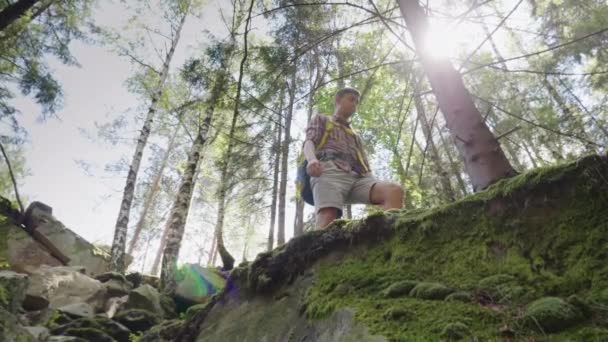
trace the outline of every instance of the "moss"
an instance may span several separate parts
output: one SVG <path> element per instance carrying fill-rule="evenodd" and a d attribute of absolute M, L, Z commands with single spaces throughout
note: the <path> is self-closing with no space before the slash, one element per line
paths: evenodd
<path fill-rule="evenodd" d="M 63 335 L 70 336 L 80 337 L 89 341 L 104 342 L 113 342 L 117 341 L 104 332 L 98 329 L 92 328 L 70 328 L 65 331 Z"/>
<path fill-rule="evenodd" d="M 604 262 L 608 254 L 608 190 L 606 158 L 590 157 L 574 163 L 546 168 L 499 182 L 486 190 L 451 204 L 427 210 L 404 210 L 385 213 L 383 221 L 392 224 L 392 230 L 382 226 L 379 236 L 373 237 L 338 262 L 321 263 L 316 267 L 314 284 L 307 293 L 305 311 L 309 318 L 325 318 L 338 308 L 349 307 L 355 310 L 357 319 L 369 326 L 372 333 L 383 335 L 390 340 L 440 340 L 443 327 L 457 319 L 468 326 L 471 336 L 484 340 L 495 340 L 502 326 L 512 327 L 517 338 L 532 339 L 542 337 L 543 333 L 520 319 L 522 310 L 533 300 L 543 296 L 566 297 L 576 294 L 582 303 L 591 302 L 589 315 L 606 323 L 608 314 L 600 313 L 597 308 L 608 305 L 608 265 Z M 415 294 L 434 285 L 446 292 L 450 289 L 456 291 L 448 301 L 432 301 L 404 296 L 385 296 L 392 284 L 419 279 L 425 284 Z M 388 309 L 399 307 L 415 313 L 405 326 L 384 318 Z M 557 340 L 574 336 L 589 324 L 579 318 L 573 322 L 583 322 L 576 328 L 556 333 Z M 331 241 L 333 232 L 316 233 L 314 239 Z M 565 304 L 582 318 L 584 312 L 578 303 Z M 354 231 L 365 230 L 366 221 L 361 221 Z M 341 286 L 349 286 L 353 291 L 335 291 Z M 470 293 L 469 302 L 461 302 L 455 298 L 466 299 L 465 293 Z M 350 248 L 354 248 L 359 238 L 352 239 Z"/>
<path fill-rule="evenodd" d="M 579 322 L 582 318 L 581 313 L 573 306 L 560 298 L 554 297 L 546 297 L 532 302 L 527 308 L 523 318 L 527 325 L 538 328 L 547 333 L 557 332 L 565 329 Z"/>
<path fill-rule="evenodd" d="M 459 340 L 471 335 L 469 327 L 465 324 L 460 322 L 456 322 L 454 323 L 449 323 L 445 325 L 441 332 L 441 336 L 449 340 Z"/>
<path fill-rule="evenodd" d="M 445 301 L 454 301 L 467 302 L 471 302 L 472 298 L 470 293 L 462 291 L 458 291 L 448 295 L 445 299 Z"/>
<path fill-rule="evenodd" d="M 415 315 L 414 314 L 414 313 L 406 309 L 397 307 L 395 308 L 391 308 L 385 311 L 383 315 L 384 318 L 388 320 L 401 320 L 409 318 Z"/>
<path fill-rule="evenodd" d="M 418 285 L 418 281 L 407 280 L 399 281 L 392 284 L 383 291 L 383 296 L 392 298 L 401 296 L 408 295 L 412 289 Z"/>
<path fill-rule="evenodd" d="M 8 308 L 9 302 L 8 294 L 4 286 L 0 284 L 0 307 Z"/>
<path fill-rule="evenodd" d="M 450 294 L 455 291 L 453 289 L 449 288 L 444 285 L 439 283 L 424 282 L 417 284 L 411 291 L 409 295 L 416 298 L 432 300 L 442 300 L 446 298 Z"/>

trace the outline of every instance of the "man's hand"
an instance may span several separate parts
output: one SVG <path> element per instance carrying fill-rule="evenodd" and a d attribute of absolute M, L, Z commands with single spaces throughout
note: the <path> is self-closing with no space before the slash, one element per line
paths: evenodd
<path fill-rule="evenodd" d="M 323 170 L 322 166 L 319 161 L 320 160 L 314 160 L 310 162 L 309 162 L 307 166 L 307 173 L 312 177 L 318 177 L 322 174 Z"/>

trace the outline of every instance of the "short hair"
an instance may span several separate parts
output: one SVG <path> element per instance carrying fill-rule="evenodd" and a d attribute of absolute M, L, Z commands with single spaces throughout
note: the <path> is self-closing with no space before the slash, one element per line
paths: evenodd
<path fill-rule="evenodd" d="M 361 97 L 361 95 L 359 91 L 357 89 L 349 87 L 345 87 L 337 91 L 335 95 L 336 98 L 340 98 L 347 94 L 352 94 L 358 97 Z"/>

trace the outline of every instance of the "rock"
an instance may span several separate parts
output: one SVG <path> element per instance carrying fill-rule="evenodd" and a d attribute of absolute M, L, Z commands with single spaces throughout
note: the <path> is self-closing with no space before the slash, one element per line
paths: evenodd
<path fill-rule="evenodd" d="M 126 279 L 130 282 L 132 283 L 134 288 L 138 287 L 144 284 L 147 284 L 152 286 L 158 289 L 159 287 L 160 281 L 159 277 L 158 277 L 151 275 L 142 274 L 137 272 L 133 272 L 135 273 L 130 273 L 126 275 Z"/>
<path fill-rule="evenodd" d="M 88 334 L 92 334 L 96 331 L 100 331 L 108 335 L 119 342 L 129 342 L 130 331 L 123 325 L 108 318 L 97 316 L 92 318 L 81 318 L 55 328 L 51 329 L 51 333 L 54 335 L 70 335 L 76 331 L 80 335 L 71 335 L 86 338 Z M 80 331 L 77 329 L 90 329 L 95 331 Z M 104 338 L 101 334 L 99 338 Z"/>
<path fill-rule="evenodd" d="M 400 281 L 392 284 L 383 291 L 383 296 L 391 298 L 399 297 L 403 296 L 407 296 L 410 292 L 419 282 L 410 280 L 403 280 L 405 281 Z"/>
<path fill-rule="evenodd" d="M 34 202 L 27 210 L 31 212 L 25 219 L 31 223 L 28 229 L 34 229 L 43 235 L 61 251 L 66 256 L 70 259 L 69 265 L 76 265 L 83 266 L 89 275 L 95 275 L 103 273 L 108 270 L 108 266 L 109 254 L 90 243 L 66 227 L 52 215 L 52 210 L 45 209 L 47 206 L 39 202 Z"/>
<path fill-rule="evenodd" d="M 40 325 L 44 325 L 50 318 L 55 311 L 54 309 L 45 308 L 45 309 L 33 311 L 28 311 L 21 315 L 23 321 L 27 322 L 27 325 L 34 326 Z"/>
<path fill-rule="evenodd" d="M 58 309 L 59 312 L 64 313 L 74 318 L 87 317 L 94 317 L 94 310 L 89 304 L 80 302 L 82 303 L 76 303 L 63 306 Z"/>
<path fill-rule="evenodd" d="M 116 340 L 101 330 L 93 328 L 69 328 L 63 333 L 68 336 L 80 337 L 88 341 L 103 342 L 116 342 Z"/>
<path fill-rule="evenodd" d="M 28 331 L 34 338 L 40 341 L 44 341 L 50 336 L 50 332 L 49 331 L 46 327 L 40 326 L 25 326 L 24 329 Z"/>
<path fill-rule="evenodd" d="M 158 324 L 160 322 L 160 318 L 157 315 L 145 310 L 136 309 L 132 309 L 121 312 L 112 318 L 114 320 L 122 324 L 133 332 L 135 333 L 143 331 L 146 331 L 153 326 Z"/>
<path fill-rule="evenodd" d="M 161 294 L 160 297 L 160 301 L 161 307 L 163 310 L 163 318 L 167 319 L 171 319 L 176 318 L 178 317 L 176 304 L 173 299 L 173 298 L 165 294 Z"/>
<path fill-rule="evenodd" d="M 471 302 L 471 294 L 466 292 L 461 291 L 457 291 L 449 295 L 445 298 L 445 301 L 454 301 L 467 302 Z"/>
<path fill-rule="evenodd" d="M 459 340 L 464 338 L 470 335 L 470 330 L 466 324 L 459 322 L 454 323 L 450 323 L 444 326 L 441 333 L 441 336 L 450 340 Z"/>
<path fill-rule="evenodd" d="M 0 215 L 0 235 L 3 241 L 0 241 L 0 264 L 7 264 L 12 270 L 23 273 L 27 273 L 27 270 L 34 269 L 44 265 L 57 266 L 61 266 L 62 263 L 45 250 L 43 246 L 36 241 L 22 228 L 10 220 Z"/>
<path fill-rule="evenodd" d="M 26 294 L 26 299 L 24 303 L 24 307 L 29 310 L 39 310 L 46 299 L 50 308 L 58 308 L 76 302 L 83 302 L 92 306 L 94 310 L 99 310 L 103 309 L 104 299 L 107 292 L 100 282 L 85 275 L 79 272 L 77 268 L 69 267 L 48 267 L 44 266 L 31 274 L 30 281 Z"/>
<path fill-rule="evenodd" d="M 6 341 L 33 342 L 37 341 L 35 337 L 30 334 L 27 330 L 20 326 L 16 317 L 4 308 L 0 307 L 0 341 Z"/>
<path fill-rule="evenodd" d="M 125 296 L 121 297 L 113 297 L 109 299 L 106 303 L 104 307 L 104 311 L 106 315 L 110 318 L 112 318 L 125 304 L 127 302 L 128 296 Z"/>
<path fill-rule="evenodd" d="M 546 333 L 558 332 L 567 328 L 579 322 L 583 317 L 581 313 L 572 305 L 560 298 L 554 297 L 546 297 L 537 300 L 528 305 L 524 314 L 523 320 L 531 327 L 541 329 Z"/>
<path fill-rule="evenodd" d="M 148 331 L 139 337 L 138 342 L 159 342 L 172 341 L 180 330 L 183 324 L 183 320 L 167 320 L 169 321 L 164 321 L 160 324 L 153 327 Z"/>
<path fill-rule="evenodd" d="M 533 294 L 533 289 L 527 288 L 518 284 L 517 278 L 508 274 L 497 274 L 481 279 L 478 284 L 478 290 L 489 296 L 492 302 L 502 303 L 518 299 L 524 299 L 525 297 Z"/>
<path fill-rule="evenodd" d="M 161 313 L 162 309 L 160 301 L 160 293 L 156 289 L 149 285 L 145 284 L 133 290 L 129 293 L 127 301 L 125 305 L 125 309 L 140 309 L 149 311 L 155 313 Z"/>
<path fill-rule="evenodd" d="M 20 308 L 25 297 L 25 293 L 28 285 L 28 277 L 27 275 L 10 271 L 0 271 L 0 305 L 12 313 L 17 313 L 18 309 Z"/>
<path fill-rule="evenodd" d="M 71 336 L 51 336 L 45 341 L 48 342 L 91 342 L 87 340 L 79 337 Z"/>
<path fill-rule="evenodd" d="M 73 318 L 66 314 L 58 311 L 59 310 L 54 310 L 53 312 L 48 319 L 45 324 L 45 326 L 51 330 L 52 330 L 58 327 L 66 324 L 74 320 L 73 319 Z"/>
<path fill-rule="evenodd" d="M 442 284 L 438 283 L 421 282 L 412 289 L 410 293 L 410 296 L 421 299 L 438 300 L 442 300 L 446 298 L 450 294 L 454 291 Z"/>
<path fill-rule="evenodd" d="M 195 264 L 184 264 L 179 270 L 180 280 L 178 280 L 176 291 L 176 296 L 183 300 L 192 304 L 204 303 L 209 297 L 219 292 L 225 287 L 226 281 L 223 275 L 215 268 L 208 268 Z"/>
<path fill-rule="evenodd" d="M 412 312 L 406 309 L 402 308 L 391 308 L 387 310 L 384 313 L 383 317 L 388 320 L 400 320 L 409 318 L 413 316 Z"/>
<path fill-rule="evenodd" d="M 208 304 L 209 303 L 205 303 L 203 304 L 198 304 L 191 306 L 186 310 L 185 317 L 183 317 L 187 320 L 190 319 L 195 316 L 198 312 L 206 308 Z"/>
<path fill-rule="evenodd" d="M 133 284 L 126 279 L 124 275 L 116 272 L 107 272 L 95 277 L 98 280 L 103 283 L 109 296 L 112 297 L 120 297 L 128 294 L 131 289 L 133 289 Z"/>

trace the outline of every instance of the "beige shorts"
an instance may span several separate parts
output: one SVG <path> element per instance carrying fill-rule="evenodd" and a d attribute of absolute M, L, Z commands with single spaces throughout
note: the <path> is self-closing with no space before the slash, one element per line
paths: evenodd
<path fill-rule="evenodd" d="M 371 204 L 371 191 L 376 183 L 379 182 L 374 176 L 370 175 L 361 176 L 354 172 L 347 172 L 340 169 L 331 161 L 320 161 L 323 171 L 320 177 L 311 177 L 310 179 L 315 205 L 315 212 L 318 212 L 321 208 L 333 207 L 341 210 L 345 204 Z"/>

